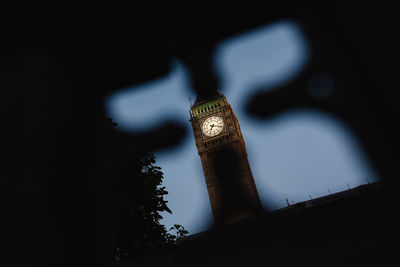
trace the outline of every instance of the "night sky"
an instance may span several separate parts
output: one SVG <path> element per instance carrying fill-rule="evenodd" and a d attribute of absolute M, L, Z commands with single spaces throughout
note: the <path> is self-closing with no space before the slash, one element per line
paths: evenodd
<path fill-rule="evenodd" d="M 286 205 L 285 196 L 293 203 L 321 196 L 377 180 L 375 172 L 369 165 L 350 130 L 340 121 L 330 115 L 314 110 L 295 110 L 281 114 L 268 121 L 260 121 L 250 117 L 244 109 L 247 100 L 254 93 L 251 88 L 261 84 L 273 91 L 295 78 L 307 63 L 312 51 L 303 35 L 300 27 L 293 21 L 281 21 L 226 40 L 219 45 L 215 53 L 215 70 L 221 82 L 221 90 L 231 104 L 238 118 L 247 148 L 248 156 L 258 190 L 264 207 L 272 210 Z M 110 117 L 119 124 L 118 129 L 124 131 L 148 129 L 169 119 L 179 120 L 187 126 L 188 135 L 176 149 L 157 152 L 157 165 L 161 166 L 165 175 L 164 185 L 169 193 L 166 197 L 173 214 L 163 214 L 164 218 L 162 222 L 169 226 L 175 224 L 182 224 L 191 234 L 206 230 L 212 218 L 211 208 L 199 157 L 196 148 L 189 120 L 189 96 L 194 102 L 195 96 L 190 87 L 190 77 L 185 67 L 179 60 L 171 61 L 171 70 L 168 76 L 130 88 L 125 88 L 109 97 L 106 101 Z M 331 80 L 332 90 L 336 84 Z"/>

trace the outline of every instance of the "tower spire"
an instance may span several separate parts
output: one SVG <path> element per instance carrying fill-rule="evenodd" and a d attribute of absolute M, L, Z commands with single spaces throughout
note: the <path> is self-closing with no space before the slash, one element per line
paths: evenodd
<path fill-rule="evenodd" d="M 289 205 L 290 207 L 290 204 L 287 197 L 286 192 L 285 194 L 285 199 L 288 207 Z"/>

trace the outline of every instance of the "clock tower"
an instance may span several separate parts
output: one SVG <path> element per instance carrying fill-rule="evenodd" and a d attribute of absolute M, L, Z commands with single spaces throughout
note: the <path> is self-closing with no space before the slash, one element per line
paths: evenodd
<path fill-rule="evenodd" d="M 232 223 L 255 215 L 261 211 L 261 205 L 257 190 L 248 160 L 244 141 L 238 121 L 233 111 L 231 106 L 223 95 L 219 94 L 209 97 L 197 97 L 196 101 L 191 107 L 191 122 L 198 151 L 201 161 L 206 182 L 215 223 L 220 224 Z"/>

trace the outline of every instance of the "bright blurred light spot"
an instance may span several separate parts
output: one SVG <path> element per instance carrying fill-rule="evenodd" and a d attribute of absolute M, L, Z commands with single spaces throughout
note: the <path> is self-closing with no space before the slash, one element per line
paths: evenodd
<path fill-rule="evenodd" d="M 303 35 L 300 27 L 297 23 L 290 21 L 281 21 L 232 38 L 224 42 L 219 45 L 215 55 L 215 69 L 221 78 L 223 91 L 230 101 L 237 102 L 243 105 L 248 97 L 260 87 L 273 89 L 277 86 L 287 82 L 295 77 L 303 69 L 309 58 L 309 47 Z"/>
<path fill-rule="evenodd" d="M 274 119 L 254 127 L 246 127 L 246 139 L 247 149 L 256 183 L 264 206 L 272 209 L 286 206 L 285 195 L 296 203 L 309 199 L 309 193 L 314 198 L 340 191 L 347 190 L 347 183 L 352 187 L 378 180 L 375 172 L 367 162 L 355 138 L 344 124 L 330 115 L 310 110 L 298 110 L 282 114 Z"/>
<path fill-rule="evenodd" d="M 125 131 L 137 131 L 150 129 L 170 119 L 184 121 L 189 120 L 189 104 L 188 100 L 189 96 L 194 100 L 195 96 L 190 89 L 187 71 L 183 64 L 176 60 L 171 65 L 171 73 L 165 77 L 143 84 L 129 88 L 124 89 L 111 95 L 106 102 L 108 113 L 118 124 L 119 129 Z"/>

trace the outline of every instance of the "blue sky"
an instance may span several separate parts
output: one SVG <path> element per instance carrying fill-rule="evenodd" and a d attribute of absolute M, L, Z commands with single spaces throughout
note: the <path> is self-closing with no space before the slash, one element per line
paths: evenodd
<path fill-rule="evenodd" d="M 279 90 L 279 86 L 295 79 L 309 59 L 311 49 L 304 38 L 300 25 L 290 21 L 280 21 L 225 40 L 219 45 L 215 52 L 215 70 L 221 82 L 222 91 L 232 106 L 239 120 L 247 148 L 250 163 L 263 206 L 273 209 L 285 206 L 285 194 L 294 203 L 317 197 L 347 189 L 347 184 L 352 187 L 376 180 L 376 174 L 369 165 L 350 130 L 340 121 L 330 115 L 311 110 L 294 110 L 262 122 L 255 120 L 245 113 L 244 106 L 249 97 L 254 93 L 251 89 L 261 84 L 270 90 Z M 157 165 L 161 166 L 165 175 L 164 183 L 169 193 L 166 197 L 173 214 L 164 213 L 163 223 L 168 227 L 176 223 L 184 226 L 191 234 L 206 230 L 212 217 L 206 186 L 189 121 L 189 97 L 195 99 L 186 67 L 180 61 L 176 60 L 171 63 L 170 73 L 165 77 L 129 88 L 124 88 L 110 96 L 105 102 L 110 116 L 118 123 L 121 131 L 149 129 L 169 119 L 179 120 L 186 125 L 189 134 L 177 148 L 156 153 Z"/>

